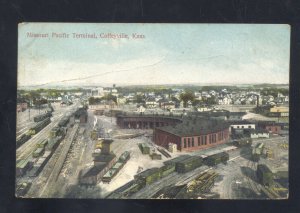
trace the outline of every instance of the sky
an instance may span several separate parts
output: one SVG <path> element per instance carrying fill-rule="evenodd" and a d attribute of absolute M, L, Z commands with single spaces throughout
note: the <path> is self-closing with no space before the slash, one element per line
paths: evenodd
<path fill-rule="evenodd" d="M 88 84 L 109 85 L 115 84 L 120 85 L 175 84 L 238 84 L 261 83 L 289 83 L 290 37 L 290 25 L 260 24 L 92 24 L 32 23 L 21 23 L 18 30 L 18 86 L 69 85 L 84 85 Z M 101 38 L 100 35 L 109 34 L 127 34 L 129 38 Z M 98 38 L 74 38 L 72 33 L 81 34 L 95 34 Z M 31 37 L 29 33 L 37 35 L 48 33 L 48 37 Z M 143 35 L 144 38 L 134 39 L 131 34 Z M 62 38 L 52 37 L 52 33 L 61 34 Z M 68 34 L 68 38 L 62 36 Z"/>

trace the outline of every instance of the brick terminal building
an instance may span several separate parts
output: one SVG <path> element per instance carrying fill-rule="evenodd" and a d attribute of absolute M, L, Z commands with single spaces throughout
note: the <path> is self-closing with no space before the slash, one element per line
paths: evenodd
<path fill-rule="evenodd" d="M 203 117 L 186 118 L 182 123 L 175 125 L 160 127 L 154 129 L 154 133 L 153 137 L 155 144 L 168 148 L 168 144 L 172 143 L 176 144 L 179 151 L 193 151 L 202 149 L 214 146 L 225 143 L 229 140 L 229 124 L 224 121 L 215 119 L 211 119 Z"/>

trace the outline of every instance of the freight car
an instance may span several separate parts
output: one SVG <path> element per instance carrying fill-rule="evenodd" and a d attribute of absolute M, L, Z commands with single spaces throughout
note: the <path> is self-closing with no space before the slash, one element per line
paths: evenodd
<path fill-rule="evenodd" d="M 147 144 L 143 143 L 140 143 L 142 144 L 138 144 L 139 147 L 143 155 L 144 154 L 150 154 L 150 148 Z"/>
<path fill-rule="evenodd" d="M 161 178 L 162 178 L 174 172 L 175 170 L 175 165 L 168 164 L 170 165 L 165 165 L 161 167 L 160 168 L 160 174 Z"/>
<path fill-rule="evenodd" d="M 117 162 L 112 166 L 113 167 L 106 172 L 108 173 L 105 173 L 102 179 L 103 182 L 105 183 L 109 183 L 124 166 L 129 159 L 130 157 L 130 152 L 126 151 L 125 151 L 119 158 Z"/>
<path fill-rule="evenodd" d="M 43 169 L 46 164 L 50 158 L 52 154 L 50 151 L 47 151 L 42 157 L 41 156 L 35 164 L 34 162 L 33 168 L 30 172 L 30 177 L 35 177 L 39 175 L 39 174 Z"/>
<path fill-rule="evenodd" d="M 48 112 L 43 114 L 38 115 L 33 118 L 34 122 L 39 122 L 43 120 L 52 116 L 52 112 Z"/>
<path fill-rule="evenodd" d="M 184 160 L 189 158 L 190 157 L 192 156 L 188 155 L 181 155 L 181 156 L 174 158 L 170 160 L 164 162 L 165 165 L 171 165 L 175 166 L 176 163 Z"/>
<path fill-rule="evenodd" d="M 252 144 L 252 139 L 250 138 L 242 138 L 238 139 L 234 139 L 233 141 L 233 145 L 238 146 L 236 147 L 251 146 Z"/>
<path fill-rule="evenodd" d="M 134 184 L 132 184 L 126 189 L 121 193 L 123 194 L 122 198 L 124 198 L 128 197 L 137 192 L 145 186 L 143 182 L 138 181 L 134 180 L 133 183 Z"/>
<path fill-rule="evenodd" d="M 134 179 L 141 183 L 141 184 L 145 186 L 146 185 L 152 184 L 154 182 L 160 179 L 161 177 L 161 173 L 160 168 L 150 168 L 134 176 Z"/>
<path fill-rule="evenodd" d="M 229 154 L 225 152 L 221 152 L 219 153 L 218 153 L 208 156 L 205 158 L 204 159 L 204 164 L 208 165 L 209 166 L 214 166 L 218 164 L 222 163 L 226 164 L 229 159 Z"/>
<path fill-rule="evenodd" d="M 48 143 L 48 139 L 45 139 L 37 143 L 37 147 L 39 148 L 43 148 L 43 150 Z"/>
<path fill-rule="evenodd" d="M 47 118 L 42 121 L 38 123 L 33 127 L 29 129 L 28 133 L 31 135 L 33 135 L 39 132 L 40 131 L 51 122 L 50 118 L 49 117 Z"/>
<path fill-rule="evenodd" d="M 52 138 L 56 137 L 62 134 L 63 131 L 62 131 L 60 127 L 56 126 L 57 127 L 52 128 L 49 134 L 49 137 Z"/>
<path fill-rule="evenodd" d="M 106 172 L 102 178 L 102 182 L 105 183 L 109 183 L 112 179 L 112 178 L 116 176 L 116 175 L 121 169 L 122 167 L 123 169 L 124 163 L 118 162 L 117 162 L 111 167 L 113 168 L 111 168 Z"/>
<path fill-rule="evenodd" d="M 176 163 L 175 168 L 176 172 L 181 173 L 185 173 L 193 170 L 201 166 L 202 166 L 203 161 L 202 157 L 196 156 L 190 156 L 190 157 L 184 160 L 180 161 Z"/>
<path fill-rule="evenodd" d="M 126 151 L 123 153 L 122 154 L 119 158 L 118 161 L 121 162 L 126 163 L 130 158 L 130 152 Z"/>
<path fill-rule="evenodd" d="M 48 143 L 46 147 L 46 150 L 48 150 L 52 152 L 56 149 L 62 140 L 63 138 L 63 136 L 58 136 L 54 138 L 49 138 Z"/>
<path fill-rule="evenodd" d="M 63 118 L 62 118 L 58 124 L 59 127 L 66 127 L 69 121 L 69 117 L 65 117 Z"/>
<path fill-rule="evenodd" d="M 32 154 L 33 157 L 35 158 L 39 157 L 44 154 L 45 149 L 43 148 L 37 148 Z"/>
<path fill-rule="evenodd" d="M 257 166 L 257 170 L 256 174 L 259 182 L 263 185 L 267 186 L 271 186 L 273 183 L 273 174 L 269 168 L 264 164 L 260 164 Z"/>
<path fill-rule="evenodd" d="M 29 134 L 24 134 L 20 136 L 19 136 L 16 141 L 16 148 L 18 148 L 26 142 L 31 138 L 31 135 Z"/>
<path fill-rule="evenodd" d="M 16 167 L 16 176 L 18 177 L 23 176 L 26 172 L 32 168 L 32 162 L 22 159 L 24 160 L 20 160 L 17 164 Z"/>

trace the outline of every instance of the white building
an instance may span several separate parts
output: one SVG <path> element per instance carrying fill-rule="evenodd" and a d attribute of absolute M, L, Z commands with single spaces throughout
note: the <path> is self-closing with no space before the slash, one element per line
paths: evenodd
<path fill-rule="evenodd" d="M 253 130 L 252 132 L 251 130 L 250 137 L 254 139 L 257 138 L 269 138 L 269 133 L 268 131 L 258 130 Z"/>

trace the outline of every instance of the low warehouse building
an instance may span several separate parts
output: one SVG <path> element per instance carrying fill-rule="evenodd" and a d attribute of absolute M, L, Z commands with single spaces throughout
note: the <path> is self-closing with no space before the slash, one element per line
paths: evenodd
<path fill-rule="evenodd" d="M 163 127 L 155 128 L 154 135 L 154 140 L 155 144 L 168 148 L 169 143 L 173 143 L 177 145 L 177 149 L 181 151 L 193 151 L 203 149 L 225 143 L 229 140 L 229 124 L 222 120 L 210 119 L 202 117 L 195 117 L 184 120 L 184 122 L 175 126 L 167 126 Z"/>
<path fill-rule="evenodd" d="M 269 138 L 269 132 L 267 130 L 261 129 L 255 129 L 257 130 L 252 130 L 250 133 L 250 138 Z"/>

